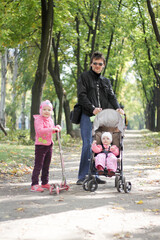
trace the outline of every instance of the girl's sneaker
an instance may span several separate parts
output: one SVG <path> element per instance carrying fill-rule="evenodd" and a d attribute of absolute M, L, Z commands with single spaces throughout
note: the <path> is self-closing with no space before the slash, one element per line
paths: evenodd
<path fill-rule="evenodd" d="M 44 189 L 48 189 L 49 190 L 51 186 L 51 185 L 47 183 L 48 184 L 42 185 L 40 186 Z"/>
<path fill-rule="evenodd" d="M 35 185 L 31 186 L 31 191 L 34 192 L 43 192 L 44 190 L 45 189 L 41 188 L 42 187 L 38 185 Z"/>

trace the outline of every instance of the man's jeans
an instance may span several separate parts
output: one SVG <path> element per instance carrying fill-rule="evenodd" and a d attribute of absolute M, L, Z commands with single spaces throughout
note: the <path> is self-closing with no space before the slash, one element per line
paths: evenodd
<path fill-rule="evenodd" d="M 90 163 L 89 159 L 91 158 L 91 153 L 92 135 L 92 124 L 90 120 L 90 117 L 82 113 L 80 124 L 81 131 L 81 135 L 83 143 L 82 148 L 80 164 L 79 169 L 78 179 L 84 180 L 85 176 L 88 174 Z"/>

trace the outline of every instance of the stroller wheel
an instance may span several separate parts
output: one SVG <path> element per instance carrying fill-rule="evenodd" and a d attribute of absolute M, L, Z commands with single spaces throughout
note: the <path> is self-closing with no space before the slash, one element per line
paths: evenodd
<path fill-rule="evenodd" d="M 120 178 L 121 177 L 117 176 L 115 178 L 115 187 L 117 187 L 118 182 Z"/>
<path fill-rule="evenodd" d="M 124 191 L 125 193 L 129 193 L 131 190 L 131 182 L 125 182 L 124 185 Z"/>
<path fill-rule="evenodd" d="M 88 184 L 88 190 L 92 192 L 96 191 L 97 187 L 98 189 L 98 184 L 95 179 L 93 179 L 89 181 Z"/>
<path fill-rule="evenodd" d="M 117 190 L 118 192 L 122 192 L 124 190 L 124 186 L 122 182 L 122 180 L 119 180 L 117 183 Z"/>
<path fill-rule="evenodd" d="M 122 182 L 124 185 L 126 181 L 126 180 L 124 176 L 123 175 Z"/>
<path fill-rule="evenodd" d="M 84 179 L 83 185 L 83 189 L 86 191 L 88 191 L 88 182 L 89 182 L 87 178 L 85 181 Z"/>

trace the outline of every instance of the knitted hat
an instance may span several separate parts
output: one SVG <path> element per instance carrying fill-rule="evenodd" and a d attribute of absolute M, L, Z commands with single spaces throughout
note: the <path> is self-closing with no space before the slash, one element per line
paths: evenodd
<path fill-rule="evenodd" d="M 53 107 L 50 101 L 48 100 L 43 101 L 40 105 L 40 116 L 42 114 L 42 110 L 45 106 L 49 106 L 51 109 L 52 111 L 53 109 Z"/>
<path fill-rule="evenodd" d="M 107 136 L 110 140 L 112 143 L 112 136 L 110 132 L 104 132 L 101 137 L 101 142 L 104 136 Z"/>

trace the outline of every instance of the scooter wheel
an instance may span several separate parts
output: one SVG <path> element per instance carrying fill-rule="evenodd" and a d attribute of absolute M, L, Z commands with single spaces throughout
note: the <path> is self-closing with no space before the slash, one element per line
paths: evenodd
<path fill-rule="evenodd" d="M 49 193 L 52 194 L 53 192 L 54 187 L 52 185 L 49 189 Z"/>
<path fill-rule="evenodd" d="M 66 191 L 68 191 L 69 190 L 69 186 L 67 184 L 66 186 Z"/>
<path fill-rule="evenodd" d="M 60 189 L 58 185 L 56 187 L 56 191 L 57 195 L 59 195 Z"/>

